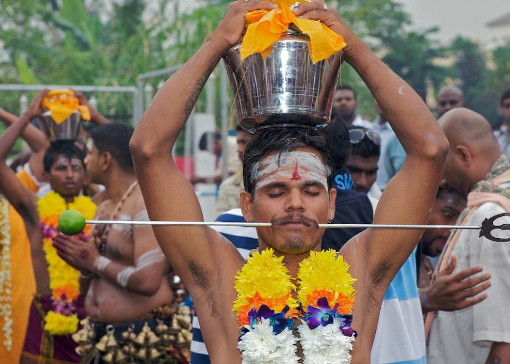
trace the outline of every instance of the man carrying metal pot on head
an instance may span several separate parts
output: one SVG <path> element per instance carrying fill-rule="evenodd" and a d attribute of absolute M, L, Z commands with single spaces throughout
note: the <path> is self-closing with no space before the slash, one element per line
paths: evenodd
<path fill-rule="evenodd" d="M 332 186 L 332 171 L 334 167 L 325 136 L 313 128 L 286 127 L 280 126 L 256 130 L 246 150 L 243 172 L 245 190 L 241 192 L 241 206 L 245 220 L 249 222 L 271 222 L 271 227 L 257 227 L 259 250 L 266 253 L 269 248 L 280 258 L 294 283 L 300 263 L 320 250 L 323 231 L 317 227 L 333 219 L 336 191 Z M 368 47 L 353 33 L 336 12 L 320 1 L 301 3 L 291 11 L 295 19 L 314 20 L 345 39 L 343 58 L 359 73 L 377 100 L 408 155 L 402 169 L 388 185 L 380 200 L 373 223 L 400 224 L 426 224 L 429 211 L 434 201 L 449 144 L 432 114 L 416 92 L 376 57 Z M 240 41 L 245 27 L 245 15 L 256 10 L 278 10 L 276 5 L 267 2 L 242 0 L 230 3 L 224 19 L 192 58 L 162 86 L 135 130 L 130 144 L 136 171 L 149 216 L 153 220 L 203 221 L 202 213 L 195 194 L 188 181 L 179 172 L 171 156 L 171 151 L 207 79 L 224 54 Z M 237 363 L 244 361 L 260 347 L 238 348 L 239 326 L 232 311 L 238 285 L 236 274 L 246 262 L 231 243 L 212 229 L 202 226 L 153 226 L 155 235 L 165 255 L 192 295 L 206 345 L 213 363 Z M 384 230 L 368 229 L 349 241 L 339 252 L 350 266 L 349 272 L 356 279 L 352 326 L 358 333 L 351 352 L 353 364 L 370 362 L 370 353 L 382 301 L 389 283 L 415 247 L 422 233 L 418 230 Z M 300 337 L 295 348 L 291 347 L 288 362 L 298 362 L 315 344 Z M 261 349 L 255 362 L 263 363 L 269 361 L 270 351 Z M 296 299 L 302 286 L 290 293 Z M 252 316 L 256 324 L 260 318 Z M 254 304 L 255 311 L 261 307 Z M 323 274 L 326 281 L 327 270 Z"/>

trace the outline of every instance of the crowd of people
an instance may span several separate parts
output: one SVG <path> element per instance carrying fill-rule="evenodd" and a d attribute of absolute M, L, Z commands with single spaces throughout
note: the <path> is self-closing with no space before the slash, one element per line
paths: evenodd
<path fill-rule="evenodd" d="M 348 264 L 354 301 L 348 316 L 336 316 L 334 305 L 321 306 L 322 325 L 340 317 L 357 332 L 343 333 L 354 341 L 348 359 L 354 363 L 510 363 L 510 312 L 505 308 L 510 294 L 510 244 L 493 242 L 476 230 L 448 229 L 450 225 L 481 226 L 484 220 L 510 210 L 510 87 L 502 92 L 500 103 L 504 124 L 496 131 L 484 117 L 468 108 L 461 89 L 450 84 L 437 92 L 437 119 L 419 94 L 380 61 L 331 8 L 313 1 L 292 8 L 298 18 L 318 20 L 345 38 L 344 58 L 359 74 L 374 97 L 375 121 L 365 121 L 357 111 L 357 90 L 343 83 L 334 90 L 332 117 L 325 128 L 268 127 L 252 133 L 237 126 L 237 168 L 223 181 L 219 166 L 213 179 L 187 178 L 179 171 L 171 152 L 207 79 L 223 54 L 243 36 L 245 14 L 256 9 L 275 9 L 270 2 L 238 1 L 231 4 L 223 20 L 193 57 L 162 86 L 135 129 L 124 123 L 111 123 L 74 90 L 73 96 L 90 114 L 91 126 L 76 139 L 52 140 L 32 121 L 41 119 L 48 90 L 39 93 L 25 112 L 19 116 L 0 108 L 0 119 L 7 127 L 0 137 L 0 363 L 214 363 L 311 362 L 305 334 L 284 362 L 273 358 L 282 342 L 250 361 L 255 349 L 237 344 L 262 321 L 261 297 L 254 300 L 246 325 L 240 325 L 232 309 L 240 294 L 240 275 L 246 263 L 267 251 L 280 259 L 293 287 L 301 268 L 315 252 L 334 250 Z M 271 226 L 156 226 L 121 224 L 122 221 L 204 221 L 193 186 L 197 183 L 218 183 L 217 221 L 235 223 L 271 222 Z M 120 222 L 87 226 L 80 235 L 66 236 L 57 229 L 58 215 L 69 209 L 80 211 L 85 218 Z M 434 225 L 434 229 L 368 229 L 357 226 L 339 229 L 321 229 L 318 224 L 363 224 Z M 221 133 L 205 133 L 198 147 L 221 157 Z M 10 160 L 13 145 L 21 137 L 31 150 Z M 280 313 L 271 311 L 277 322 L 285 317 L 288 307 Z M 299 329 L 291 324 L 273 335 L 287 330 L 293 334 Z M 504 215 L 497 224 L 510 224 L 510 217 Z M 320 274 L 332 278 L 327 266 Z M 322 358 L 335 357 L 325 349 Z M 301 298 L 296 288 L 290 295 Z M 261 345 L 270 341 L 260 336 Z"/>

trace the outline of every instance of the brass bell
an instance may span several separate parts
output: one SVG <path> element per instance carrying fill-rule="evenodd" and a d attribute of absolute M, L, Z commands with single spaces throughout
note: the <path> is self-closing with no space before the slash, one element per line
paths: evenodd
<path fill-rule="evenodd" d="M 109 335 L 108 333 L 108 338 L 106 342 L 106 346 L 107 350 L 109 350 L 117 347 L 118 345 L 118 344 L 113 334 L 114 333 L 110 333 Z"/>
<path fill-rule="evenodd" d="M 121 350 L 117 350 L 116 353 L 115 363 L 118 364 L 119 364 L 124 361 L 127 360 L 127 356 Z"/>
<path fill-rule="evenodd" d="M 153 345 L 159 342 L 160 340 L 160 338 L 155 334 L 151 330 L 151 332 L 147 334 L 148 340 L 148 345 Z"/>
<path fill-rule="evenodd" d="M 168 326 L 166 325 L 161 321 L 157 324 L 156 331 L 160 336 L 168 330 Z"/>
<path fill-rule="evenodd" d="M 135 354 L 137 350 L 135 346 L 131 343 L 123 347 L 124 352 L 125 352 L 130 355 L 134 355 Z"/>
<path fill-rule="evenodd" d="M 145 348 L 143 348 L 141 349 L 137 352 L 135 356 L 140 359 L 145 360 L 146 360 L 147 354 L 147 352 Z"/>
<path fill-rule="evenodd" d="M 129 338 L 129 333 L 130 335 L 129 331 L 125 331 L 121 334 L 121 338 L 123 341 L 127 341 Z"/>
<path fill-rule="evenodd" d="M 150 359 L 155 359 L 162 355 L 159 351 L 154 348 L 151 348 L 150 351 Z"/>
<path fill-rule="evenodd" d="M 92 344 L 82 344 L 84 345 L 80 345 L 75 348 L 75 352 L 80 356 L 82 356 L 86 353 L 92 350 Z"/>
<path fill-rule="evenodd" d="M 102 360 L 107 363 L 113 363 L 114 361 L 114 353 L 112 352 L 110 352 L 108 353 L 102 357 Z"/>
<path fill-rule="evenodd" d="M 186 340 L 187 342 L 191 343 L 192 339 L 192 335 L 193 336 L 191 331 L 181 331 L 181 333 Z"/>
<path fill-rule="evenodd" d="M 108 339 L 108 335 L 104 335 L 96 345 L 96 347 L 99 351 L 104 352 L 106 351 L 106 344 L 109 338 Z"/>
<path fill-rule="evenodd" d="M 180 332 L 177 336 L 177 338 L 176 347 L 181 348 L 181 347 L 185 347 L 187 345 L 187 341 L 186 340 Z"/>
<path fill-rule="evenodd" d="M 134 342 L 141 346 L 145 345 L 145 341 L 146 341 L 147 334 L 146 334 L 142 332 L 135 338 Z"/>

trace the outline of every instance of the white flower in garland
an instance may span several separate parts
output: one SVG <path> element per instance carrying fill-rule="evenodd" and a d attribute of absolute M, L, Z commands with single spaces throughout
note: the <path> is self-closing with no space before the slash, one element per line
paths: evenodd
<path fill-rule="evenodd" d="M 0 195 L 0 245 L 1 249 L 0 266 L 0 315 L 3 320 L 3 325 L 2 329 L 4 338 L 3 343 L 8 351 L 12 350 L 12 296 L 12 291 L 10 249 L 10 245 L 11 241 L 10 236 L 9 209 L 9 203 Z"/>
<path fill-rule="evenodd" d="M 298 358 L 296 354 L 296 344 L 297 340 L 292 331 L 286 328 L 279 334 L 275 335 L 269 319 L 262 319 L 260 323 L 252 327 L 248 325 L 246 327 L 249 331 L 242 336 L 238 344 L 238 347 L 242 354 L 242 364 L 279 364 L 283 363 L 290 364 L 298 364 Z"/>
<path fill-rule="evenodd" d="M 339 319 L 335 318 L 332 324 L 324 326 L 319 326 L 312 330 L 308 326 L 304 321 L 298 329 L 301 338 L 300 341 L 303 351 L 304 357 L 304 364 L 320 364 L 324 363 L 333 364 L 347 364 L 351 362 L 351 357 L 350 352 L 352 349 L 352 343 L 355 339 L 355 336 L 346 336 L 341 332 Z"/>

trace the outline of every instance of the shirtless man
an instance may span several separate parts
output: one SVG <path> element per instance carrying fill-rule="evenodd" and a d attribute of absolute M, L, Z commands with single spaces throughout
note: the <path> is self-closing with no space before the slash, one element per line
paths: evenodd
<path fill-rule="evenodd" d="M 320 251 L 323 230 L 317 228 L 316 223 L 326 223 L 334 217 L 335 190 L 331 188 L 331 174 L 326 171 L 334 168 L 324 138 L 310 130 L 274 128 L 257 131 L 247 147 L 243 169 L 245 188 L 241 195 L 241 205 L 245 219 L 250 222 L 273 222 L 272 227 L 257 228 L 260 249 L 273 248 L 277 256 L 282 256 L 291 276 L 295 277 L 300 262 L 309 256 L 311 250 Z M 407 152 L 407 158 L 402 169 L 388 185 L 380 200 L 373 223 L 425 224 L 437 191 L 448 144 L 435 119 L 421 99 L 408 85 L 377 58 L 361 40 L 354 35 L 334 10 L 325 8 L 321 2 L 300 3 L 294 11 L 297 16 L 320 21 L 345 38 L 344 59 L 356 69 L 377 100 Z M 274 5 L 267 2 L 242 0 L 231 3 L 223 20 L 193 57 L 165 83 L 140 121 L 131 141 L 136 171 L 151 220 L 202 221 L 203 216 L 191 185 L 178 170 L 171 156 L 172 149 L 206 80 L 225 52 L 240 41 L 245 24 L 245 14 L 256 9 L 275 9 Z M 154 226 L 155 235 L 167 258 L 181 277 L 192 296 L 210 357 L 213 363 L 240 363 L 241 357 L 236 345 L 240 332 L 231 306 L 235 299 L 234 276 L 245 262 L 233 245 L 210 228 L 193 226 Z M 368 229 L 346 244 L 340 252 L 350 265 L 350 272 L 357 279 L 353 326 L 359 332 L 352 354 L 352 363 L 367 363 L 377 324 L 380 306 L 388 284 L 415 247 L 422 232 L 417 230 L 376 230 Z M 305 156 L 310 168 L 303 168 L 302 179 L 292 178 L 298 158 Z M 282 153 L 283 164 L 275 165 L 270 164 Z M 263 173 L 269 167 L 279 167 L 278 173 Z"/>
<path fill-rule="evenodd" d="M 106 334 L 106 324 L 122 323 L 114 327 L 118 336 L 133 324 L 137 334 L 146 322 L 153 331 L 157 325 L 157 319 L 169 320 L 171 311 L 170 304 L 173 300 L 173 293 L 169 278 L 169 267 L 150 227 L 125 225 L 101 225 L 94 228 L 95 242 L 80 240 L 62 235 L 56 238 L 56 245 L 62 258 L 82 272 L 80 285 L 82 292 L 86 294 L 86 309 L 96 334 L 94 345 Z M 133 132 L 133 127 L 124 124 L 112 123 L 91 130 L 85 162 L 92 182 L 104 185 L 110 198 L 98 207 L 96 218 L 111 220 L 148 220 L 146 209 L 134 172 L 128 144 Z"/>

